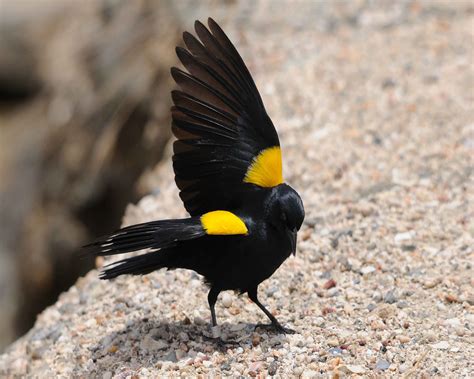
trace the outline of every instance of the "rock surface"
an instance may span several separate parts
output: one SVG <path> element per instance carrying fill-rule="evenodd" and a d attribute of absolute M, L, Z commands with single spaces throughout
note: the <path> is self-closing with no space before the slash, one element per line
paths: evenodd
<path fill-rule="evenodd" d="M 228 376 L 274 375 L 310 378 L 322 375 L 355 375 L 473 377 L 474 285 L 472 277 L 474 230 L 472 179 L 474 141 L 472 43 L 473 8 L 466 2 L 393 2 L 299 3 L 283 9 L 269 1 L 253 8 L 241 6 L 240 16 L 223 23 L 251 68 L 270 114 L 279 131 L 284 153 L 284 178 L 301 193 L 308 215 L 299 236 L 298 253 L 284 264 L 277 273 L 260 287 L 261 299 L 280 320 L 299 332 L 294 335 L 272 335 L 252 328 L 265 317 L 244 296 L 216 304 L 220 330 L 210 330 L 205 288 L 198 276 L 188 271 L 157 272 L 144 277 L 123 277 L 107 283 L 97 279 L 97 271 L 90 272 L 38 317 L 35 327 L 0 356 L 0 376 L 147 377 L 210 374 Z M 160 191 L 128 208 L 124 224 L 184 215 L 173 181 L 169 160 L 159 166 L 156 175 Z M 232 342 L 222 349 L 207 339 L 215 333 Z M 207 16 L 202 9 L 197 9 L 196 18 Z"/>

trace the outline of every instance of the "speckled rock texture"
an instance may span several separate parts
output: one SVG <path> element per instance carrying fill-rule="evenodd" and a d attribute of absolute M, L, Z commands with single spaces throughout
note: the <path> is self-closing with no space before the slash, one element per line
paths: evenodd
<path fill-rule="evenodd" d="M 93 270 L 39 316 L 35 327 L 0 356 L 0 376 L 112 378 L 217 376 L 338 377 L 474 377 L 474 318 L 473 241 L 474 228 L 473 185 L 474 135 L 473 6 L 468 2 L 299 2 L 288 4 L 270 1 L 253 6 L 233 3 L 231 16 L 215 13 L 237 45 L 253 73 L 268 110 L 280 134 L 283 149 L 285 179 L 301 193 L 308 215 L 299 236 L 298 254 L 287 261 L 274 276 L 260 286 L 260 297 L 281 322 L 299 331 L 294 335 L 272 335 L 253 328 L 255 323 L 266 321 L 263 314 L 246 297 L 224 292 L 216 305 L 220 329 L 210 330 L 205 287 L 196 273 L 181 271 L 157 272 L 144 277 L 124 277 L 108 282 L 100 281 Z M 175 188 L 169 158 L 156 169 L 157 193 L 128 208 L 123 224 L 185 215 Z M 233 342 L 222 347 L 208 340 L 213 334 Z M 210 11 L 199 6 L 194 16 L 204 18 Z"/>

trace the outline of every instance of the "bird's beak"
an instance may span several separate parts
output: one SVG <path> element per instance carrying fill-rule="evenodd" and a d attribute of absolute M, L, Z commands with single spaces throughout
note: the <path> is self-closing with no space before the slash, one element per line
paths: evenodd
<path fill-rule="evenodd" d="M 291 244 L 291 253 L 294 255 L 296 255 L 297 234 L 297 229 L 294 229 L 288 233 L 291 235 L 289 235 Z"/>

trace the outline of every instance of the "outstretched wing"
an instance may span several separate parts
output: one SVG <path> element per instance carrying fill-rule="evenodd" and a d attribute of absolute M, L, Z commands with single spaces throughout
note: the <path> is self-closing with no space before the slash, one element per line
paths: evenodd
<path fill-rule="evenodd" d="M 174 79 L 181 89 L 172 92 L 173 103 L 172 114 L 173 121 L 172 130 L 177 139 L 174 144 L 173 165 L 176 183 L 180 190 L 180 196 L 188 212 L 192 215 L 199 215 L 217 209 L 230 209 L 238 207 L 243 192 L 250 190 L 250 186 L 271 187 L 283 183 L 281 157 L 278 135 L 266 111 L 253 79 L 239 54 L 228 38 L 216 22 L 208 18 L 209 31 L 199 20 L 195 24 L 195 29 L 200 41 L 189 33 L 185 32 L 183 38 L 187 49 L 177 47 L 176 51 L 180 60 L 188 72 L 172 67 L 171 72 Z"/>

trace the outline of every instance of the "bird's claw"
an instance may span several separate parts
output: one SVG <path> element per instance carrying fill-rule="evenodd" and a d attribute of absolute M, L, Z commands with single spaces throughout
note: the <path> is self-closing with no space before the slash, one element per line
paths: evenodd
<path fill-rule="evenodd" d="M 295 330 L 288 328 L 282 326 L 281 324 L 277 323 L 272 323 L 270 324 L 259 324 L 255 325 L 255 330 L 259 328 L 268 330 L 273 331 L 279 334 L 293 334 L 297 333 Z"/>
<path fill-rule="evenodd" d="M 220 350 L 224 351 L 239 344 L 237 341 L 228 340 L 224 340 L 220 337 L 209 337 L 204 335 L 203 338 L 206 341 L 214 343 Z"/>

